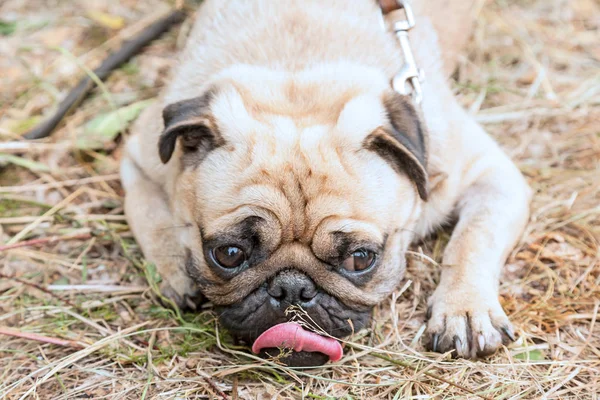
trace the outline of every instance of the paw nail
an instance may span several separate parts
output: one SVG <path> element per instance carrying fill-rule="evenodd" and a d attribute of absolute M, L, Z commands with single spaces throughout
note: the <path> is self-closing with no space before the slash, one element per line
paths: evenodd
<path fill-rule="evenodd" d="M 458 352 L 460 347 L 462 347 L 462 342 L 458 336 L 454 336 L 454 344 L 455 348 L 457 351 Z"/>
<path fill-rule="evenodd" d="M 429 320 L 431 318 L 432 314 L 432 308 L 430 305 L 427 309 L 426 316 L 426 320 Z"/>
<path fill-rule="evenodd" d="M 192 311 L 196 311 L 197 307 L 196 308 L 196 304 L 189 296 L 185 295 L 185 300 L 187 305 Z"/>
<path fill-rule="evenodd" d="M 511 329 L 507 327 L 503 327 L 502 330 L 507 337 L 513 342 L 516 340 L 515 336 Z"/>
<path fill-rule="evenodd" d="M 435 334 L 433 335 L 432 344 L 432 349 L 434 352 L 438 352 L 438 348 L 439 334 Z"/>
<path fill-rule="evenodd" d="M 480 334 L 479 336 L 478 334 L 478 343 L 480 351 L 484 351 L 485 345 L 485 341 L 484 336 Z"/>

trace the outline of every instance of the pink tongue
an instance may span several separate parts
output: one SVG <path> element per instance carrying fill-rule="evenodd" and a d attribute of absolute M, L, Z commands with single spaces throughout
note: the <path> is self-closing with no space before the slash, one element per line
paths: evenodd
<path fill-rule="evenodd" d="M 339 361 L 344 353 L 339 342 L 332 338 L 325 337 L 309 331 L 304 330 L 299 324 L 291 322 L 275 325 L 264 332 L 257 338 L 252 347 L 252 351 L 257 354 L 264 348 L 280 348 L 278 347 L 290 348 L 297 352 L 303 351 L 310 352 L 320 352 L 329 356 L 331 361 Z"/>

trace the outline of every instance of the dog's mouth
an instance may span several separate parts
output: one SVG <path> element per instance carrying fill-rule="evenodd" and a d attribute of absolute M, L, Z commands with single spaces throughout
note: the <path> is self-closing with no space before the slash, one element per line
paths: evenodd
<path fill-rule="evenodd" d="M 329 360 L 333 362 L 340 360 L 343 354 L 343 350 L 340 342 L 335 339 L 323 336 L 305 329 L 297 323 L 291 322 L 287 322 L 278 324 L 268 329 L 259 336 L 254 342 L 252 348 L 253 352 L 264 357 L 275 357 L 279 356 L 278 360 L 289 366 L 315 366 L 323 364 Z M 292 350 L 292 352 L 286 353 L 280 351 L 283 349 Z"/>

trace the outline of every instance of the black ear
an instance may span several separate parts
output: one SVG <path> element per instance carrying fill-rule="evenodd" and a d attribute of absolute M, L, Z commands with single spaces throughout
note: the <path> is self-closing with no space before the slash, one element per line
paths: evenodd
<path fill-rule="evenodd" d="M 377 153 L 383 158 L 399 173 L 406 173 L 415 184 L 421 199 L 427 202 L 428 196 L 427 149 L 426 136 L 424 128 L 414 107 L 408 97 L 394 93 L 385 95 L 383 100 L 390 126 L 378 128 L 366 138 L 364 144 L 366 148 Z"/>
<path fill-rule="evenodd" d="M 180 142 L 182 150 L 184 154 L 195 154 L 194 160 L 201 161 L 206 155 L 210 151 L 223 144 L 223 140 L 217 129 L 214 119 L 210 113 L 210 101 L 213 96 L 213 92 L 209 92 L 202 96 L 181 101 L 167 106 L 163 111 L 163 118 L 165 129 L 160 138 L 158 144 L 159 155 L 162 162 L 167 163 L 171 158 L 174 151 L 178 138 L 181 138 Z"/>

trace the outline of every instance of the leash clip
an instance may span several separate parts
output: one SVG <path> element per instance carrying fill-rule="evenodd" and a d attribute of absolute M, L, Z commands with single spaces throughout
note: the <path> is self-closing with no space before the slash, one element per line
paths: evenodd
<path fill-rule="evenodd" d="M 403 95 L 411 95 L 415 104 L 420 105 L 422 101 L 423 95 L 421 84 L 424 79 L 424 74 L 422 69 L 418 68 L 410 44 L 408 33 L 415 25 L 415 21 L 414 14 L 408 0 L 396 0 L 397 9 L 404 12 L 405 19 L 400 19 L 393 22 L 392 28 L 399 42 L 404 59 L 404 64 L 400 71 L 392 78 L 391 85 L 394 90 Z"/>

